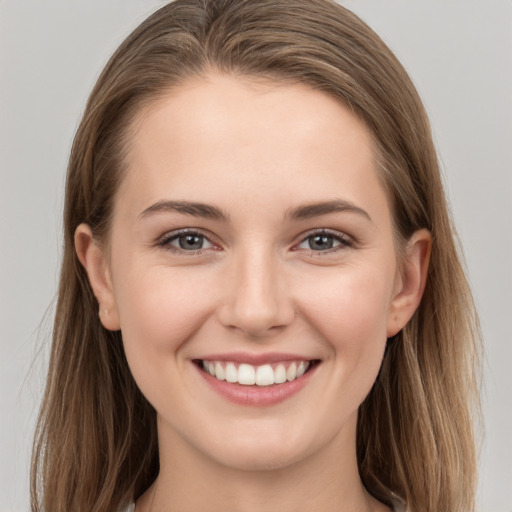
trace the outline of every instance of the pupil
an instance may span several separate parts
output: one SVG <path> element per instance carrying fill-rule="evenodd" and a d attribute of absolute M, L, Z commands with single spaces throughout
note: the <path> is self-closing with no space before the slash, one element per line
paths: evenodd
<path fill-rule="evenodd" d="M 179 238 L 179 244 L 182 249 L 196 250 L 202 248 L 203 237 L 198 235 L 184 235 Z"/>
<path fill-rule="evenodd" d="M 310 245 L 311 249 L 316 250 L 322 250 L 329 249 L 333 247 L 333 240 L 331 236 L 327 235 L 316 235 L 311 237 L 310 238 Z"/>

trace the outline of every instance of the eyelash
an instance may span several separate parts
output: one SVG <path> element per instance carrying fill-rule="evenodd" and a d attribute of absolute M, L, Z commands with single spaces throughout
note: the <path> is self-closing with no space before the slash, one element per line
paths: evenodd
<path fill-rule="evenodd" d="M 202 237 L 210 242 L 214 246 L 216 245 L 209 239 L 208 235 L 197 229 L 190 229 L 186 228 L 164 235 L 157 243 L 157 245 L 169 251 L 179 255 L 183 254 L 188 256 L 195 255 L 201 255 L 205 249 L 193 250 L 184 250 L 180 248 L 170 245 L 171 242 L 178 239 L 182 236 L 187 235 L 193 235 Z"/>
<path fill-rule="evenodd" d="M 298 245 L 302 244 L 309 239 L 313 237 L 324 236 L 331 237 L 335 242 L 339 242 L 339 245 L 324 251 L 317 251 L 310 249 L 311 254 L 316 256 L 331 255 L 341 250 L 349 248 L 354 247 L 354 241 L 346 235 L 342 233 L 325 229 L 318 229 L 306 233 L 301 239 Z"/>
<path fill-rule="evenodd" d="M 165 235 L 157 242 L 157 246 L 174 253 L 174 254 L 191 256 L 200 255 L 207 249 L 190 250 L 186 250 L 170 245 L 172 241 L 176 240 L 185 235 L 190 235 L 202 237 L 215 247 L 216 244 L 209 239 L 209 236 L 200 230 L 185 228 Z M 339 245 L 324 251 L 309 249 L 312 254 L 316 256 L 330 255 L 344 249 L 353 247 L 355 244 L 350 238 L 340 232 L 335 232 L 325 229 L 311 231 L 305 234 L 296 246 L 302 244 L 310 238 L 317 236 L 325 236 L 332 237 L 335 242 L 339 242 Z"/>

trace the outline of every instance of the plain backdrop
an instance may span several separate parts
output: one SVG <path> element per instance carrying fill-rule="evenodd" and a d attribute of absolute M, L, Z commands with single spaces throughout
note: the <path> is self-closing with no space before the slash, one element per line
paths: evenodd
<path fill-rule="evenodd" d="M 43 387 L 59 264 L 64 175 L 71 142 L 89 92 L 106 60 L 126 35 L 164 1 L 151 0 L 0 0 L 0 512 L 29 510 L 28 467 L 35 420 Z M 480 510 L 487 512 L 512 512 L 512 62 L 512 4 L 511 0 L 351 0 L 344 2 L 376 30 L 401 59 L 416 84 L 430 115 L 455 220 L 465 252 L 468 271 L 481 317 L 487 355 L 483 396 L 486 433 L 481 453 Z"/>

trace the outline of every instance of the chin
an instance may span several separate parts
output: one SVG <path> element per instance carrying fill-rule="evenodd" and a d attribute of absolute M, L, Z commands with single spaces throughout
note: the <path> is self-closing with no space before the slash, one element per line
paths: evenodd
<path fill-rule="evenodd" d="M 276 451 L 272 450 L 272 448 L 262 447 L 260 442 L 259 446 L 243 450 L 242 449 L 226 450 L 215 460 L 222 465 L 240 471 L 276 471 L 287 468 L 304 458 L 296 451 L 290 452 L 282 450 Z"/>
<path fill-rule="evenodd" d="M 221 465 L 239 470 L 250 471 L 266 471 L 283 469 L 306 459 L 319 448 L 314 442 L 303 439 L 298 435 L 291 437 L 289 431 L 271 432 L 265 430 L 257 432 L 253 430 L 247 435 L 236 436 L 236 432 L 231 432 L 223 437 L 222 442 L 209 444 L 204 453 Z"/>

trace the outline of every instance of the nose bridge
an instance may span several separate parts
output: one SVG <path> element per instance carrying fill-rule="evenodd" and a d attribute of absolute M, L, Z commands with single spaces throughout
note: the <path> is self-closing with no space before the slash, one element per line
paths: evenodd
<path fill-rule="evenodd" d="M 293 315 L 293 308 L 287 295 L 281 263 L 270 247 L 266 247 L 262 244 L 252 244 L 238 251 L 232 262 L 231 284 L 229 288 L 229 295 L 224 306 L 223 323 L 228 326 L 237 328 L 252 336 L 260 336 L 266 333 L 272 328 L 284 326 L 290 322 Z"/>

